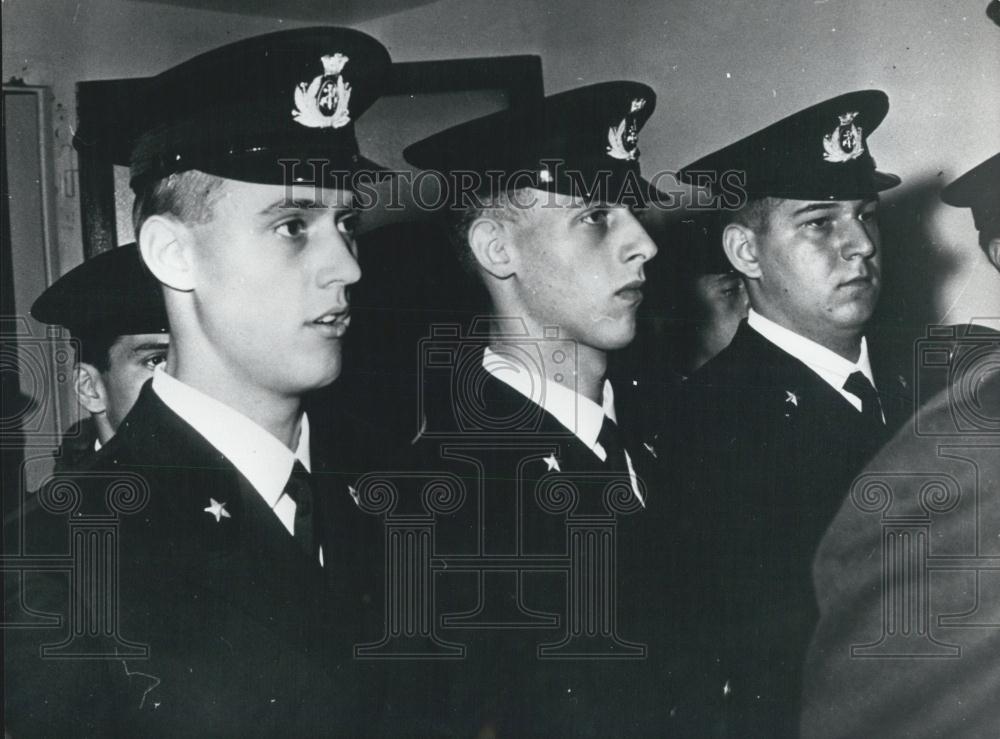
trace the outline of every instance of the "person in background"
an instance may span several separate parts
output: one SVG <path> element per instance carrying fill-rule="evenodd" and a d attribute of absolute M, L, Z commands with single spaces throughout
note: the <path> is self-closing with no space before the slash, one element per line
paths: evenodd
<path fill-rule="evenodd" d="M 672 368 L 680 378 L 685 379 L 729 345 L 749 308 L 749 301 L 742 277 L 727 260 L 721 244 L 721 229 L 714 213 L 683 220 L 672 229 L 672 242 L 675 246 L 675 267 L 668 297 L 671 305 L 667 314 L 656 319 L 658 340 L 667 343 Z"/>
<path fill-rule="evenodd" d="M 94 452 L 109 441 L 135 403 L 142 387 L 153 375 L 154 369 L 166 361 L 170 341 L 167 317 L 160 285 L 142 263 L 136 244 L 130 243 L 97 255 L 60 277 L 37 298 L 31 309 L 31 316 L 43 323 L 65 327 L 76 344 L 73 386 L 78 403 L 89 415 L 67 430 L 57 456 L 56 470 L 63 471 L 81 468 Z"/>

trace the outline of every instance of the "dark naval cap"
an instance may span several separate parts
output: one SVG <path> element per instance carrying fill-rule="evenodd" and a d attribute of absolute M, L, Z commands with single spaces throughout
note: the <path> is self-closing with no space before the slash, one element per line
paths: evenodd
<path fill-rule="evenodd" d="M 869 138 L 886 116 L 889 106 L 887 94 L 878 90 L 864 90 L 843 94 L 795 113 L 685 167 L 678 173 L 681 181 L 694 185 L 707 185 L 715 194 L 741 189 L 749 197 L 774 197 L 809 200 L 851 200 L 867 197 L 900 184 L 900 177 L 878 171 L 870 149 Z M 746 179 L 740 182 L 733 177 Z"/>
<path fill-rule="evenodd" d="M 143 265 L 137 246 L 133 243 L 109 250 L 89 259 L 58 279 L 37 298 L 31 308 L 31 316 L 43 323 L 65 326 L 73 336 L 83 339 L 164 332 L 169 331 L 161 285 Z"/>
<path fill-rule="evenodd" d="M 391 63 L 388 52 L 378 41 L 359 31 L 337 27 L 310 27 L 253 37 L 209 51 L 153 77 L 132 81 L 116 98 L 108 101 L 106 118 L 76 132 L 75 147 L 130 168 L 133 186 L 193 168 L 230 179 L 269 184 L 285 184 L 286 173 L 279 160 L 296 161 L 294 176 L 311 183 L 320 179 L 306 160 L 322 160 L 328 176 L 322 181 L 332 187 L 341 184 L 345 175 L 382 169 L 360 155 L 354 123 L 379 97 L 387 81 Z"/>
<path fill-rule="evenodd" d="M 640 177 L 638 134 L 655 109 L 656 97 L 651 88 L 638 82 L 615 81 L 578 88 L 543 98 L 537 108 L 501 111 L 454 126 L 408 146 L 403 153 L 405 160 L 414 166 L 444 174 L 453 183 L 474 181 L 477 194 L 493 194 L 525 187 L 600 200 L 640 205 L 649 201 L 670 199 Z"/>
<path fill-rule="evenodd" d="M 967 172 L 945 187 L 941 194 L 942 201 L 955 207 L 970 208 L 973 214 L 976 229 L 992 237 L 994 233 L 1000 234 L 1000 152 Z"/>

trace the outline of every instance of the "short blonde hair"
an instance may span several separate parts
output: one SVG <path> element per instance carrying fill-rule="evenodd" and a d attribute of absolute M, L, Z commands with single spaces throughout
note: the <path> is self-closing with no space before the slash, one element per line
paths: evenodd
<path fill-rule="evenodd" d="M 138 241 L 142 225 L 151 216 L 165 214 L 173 215 L 185 223 L 206 223 L 213 218 L 213 207 L 225 182 L 223 178 L 196 170 L 188 170 L 153 181 L 137 190 L 132 213 L 135 237 Z"/>

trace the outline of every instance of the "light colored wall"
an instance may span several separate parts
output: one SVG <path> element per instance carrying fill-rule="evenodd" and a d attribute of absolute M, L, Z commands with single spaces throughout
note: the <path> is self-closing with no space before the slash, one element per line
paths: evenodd
<path fill-rule="evenodd" d="M 81 229 L 76 176 L 76 157 L 71 144 L 76 109 L 75 84 L 79 81 L 155 74 L 190 56 L 228 41 L 284 27 L 278 20 L 174 8 L 170 6 L 114 0 L 4 0 L 2 7 L 3 79 L 5 83 L 16 77 L 31 85 L 49 86 L 52 91 L 53 130 L 59 260 L 63 273 L 82 261 Z"/>
<path fill-rule="evenodd" d="M 941 185 L 1000 149 L 1000 30 L 985 17 L 986 0 L 886 0 L 876 3 L 853 0 L 637 0 L 547 0 L 543 2 L 480 0 L 441 1 L 358 25 L 384 42 L 398 61 L 524 53 L 541 54 L 548 93 L 606 79 L 629 78 L 645 81 L 659 92 L 657 111 L 641 137 L 645 167 L 673 169 L 799 108 L 845 90 L 876 86 L 888 91 L 893 109 L 871 143 L 879 165 L 904 177 L 904 185 L 886 197 L 885 223 L 887 260 L 894 269 L 885 295 L 918 319 L 960 320 L 966 315 L 1000 314 L 1000 281 L 977 248 L 969 213 L 938 204 L 936 194 Z M 226 41 L 305 23 L 200 11 L 119 0 L 8 0 L 3 3 L 3 78 L 20 77 L 30 84 L 50 85 L 54 92 L 58 229 L 64 271 L 80 260 L 80 218 L 72 180 L 75 158 L 70 147 L 75 81 L 150 74 Z M 336 23 L 336 6 L 331 2 L 331 17 L 316 21 Z"/>

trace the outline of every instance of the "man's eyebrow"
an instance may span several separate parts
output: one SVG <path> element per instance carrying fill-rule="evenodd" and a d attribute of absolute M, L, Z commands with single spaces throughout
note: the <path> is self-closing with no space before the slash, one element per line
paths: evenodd
<path fill-rule="evenodd" d="M 281 198 L 267 205 L 259 211 L 259 215 L 267 215 L 285 210 L 305 210 L 326 207 L 325 203 L 308 198 L 299 198 L 295 199 Z"/>
<path fill-rule="evenodd" d="M 356 211 L 355 205 L 334 204 L 310 198 L 298 198 L 294 199 L 282 198 L 271 203 L 260 210 L 257 215 L 262 217 L 266 217 L 284 211 L 328 210 L 341 211 L 345 212 Z"/>
<path fill-rule="evenodd" d="M 588 208 L 609 209 L 628 206 L 603 197 L 593 197 L 595 198 L 580 199 L 575 205 L 582 209 Z"/>
<path fill-rule="evenodd" d="M 137 353 L 148 351 L 168 350 L 170 345 L 168 341 L 163 341 L 161 342 L 147 342 L 133 347 L 132 352 Z"/>
<path fill-rule="evenodd" d="M 817 202 L 809 203 L 793 211 L 792 217 L 807 213 L 818 211 L 827 211 L 836 208 L 838 205 L 837 201 L 831 202 Z"/>

